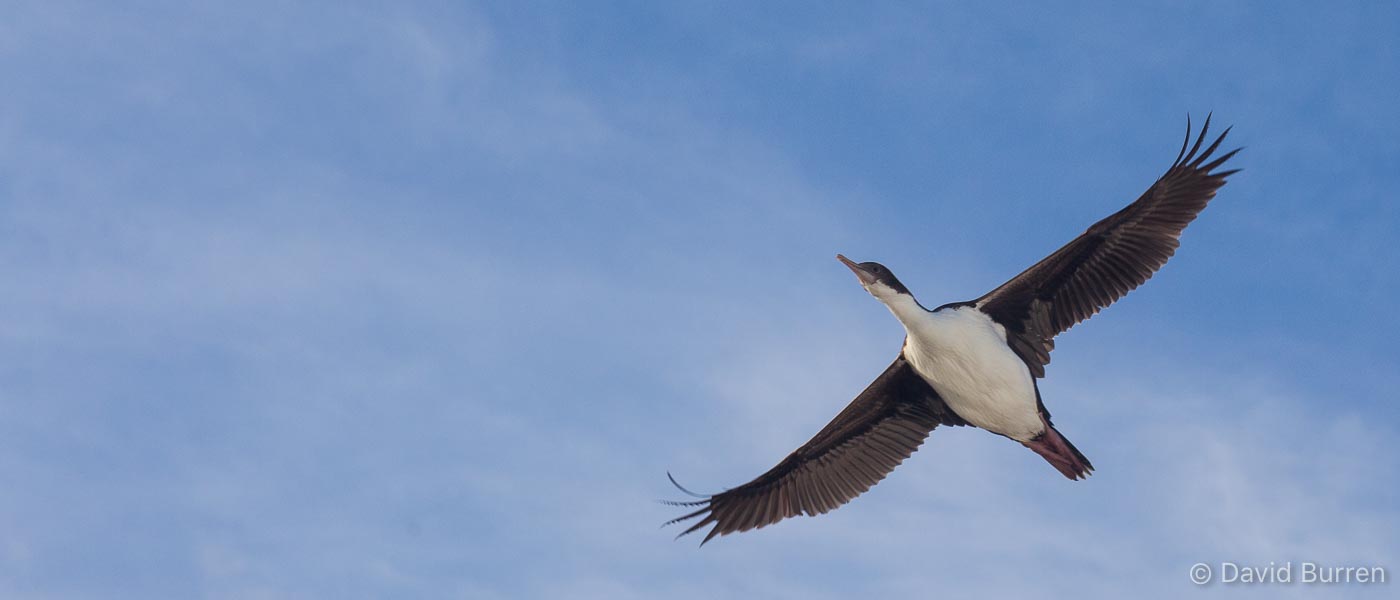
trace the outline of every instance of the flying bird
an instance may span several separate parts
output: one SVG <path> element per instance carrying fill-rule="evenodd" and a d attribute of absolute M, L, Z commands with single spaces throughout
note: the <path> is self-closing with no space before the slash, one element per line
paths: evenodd
<path fill-rule="evenodd" d="M 1090 317 L 1148 280 L 1176 252 L 1181 234 L 1236 170 L 1214 171 L 1240 150 L 1236 149 L 1211 160 L 1230 128 L 1199 154 L 1210 124 L 1209 116 L 1188 152 L 1193 130 L 1188 116 L 1186 137 L 1176 160 L 1136 201 L 1088 228 L 1083 234 L 982 297 L 926 309 L 887 267 L 875 262 L 857 263 L 839 254 L 837 258 L 855 274 L 861 286 L 891 311 L 907 331 L 901 352 L 886 369 L 821 431 L 767 472 L 745 484 L 710 496 L 693 494 L 671 479 L 678 489 L 703 499 L 693 502 L 668 502 L 696 509 L 666 524 L 700 518 L 677 538 L 712 525 L 701 545 L 717 536 L 760 528 L 797 515 L 817 516 L 840 507 L 880 481 L 915 451 L 938 426 L 975 426 L 1027 446 L 1071 481 L 1087 477 L 1094 468 L 1088 459 L 1055 428 L 1035 382 L 1044 376 L 1056 336 Z"/>

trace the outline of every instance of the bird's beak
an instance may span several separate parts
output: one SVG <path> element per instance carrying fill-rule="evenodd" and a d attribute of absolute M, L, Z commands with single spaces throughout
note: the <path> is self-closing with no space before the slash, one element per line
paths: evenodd
<path fill-rule="evenodd" d="M 856 263 L 847 258 L 843 254 L 839 254 L 835 257 L 848 267 L 856 275 L 863 286 L 868 286 L 876 281 L 875 275 L 866 270 Z"/>

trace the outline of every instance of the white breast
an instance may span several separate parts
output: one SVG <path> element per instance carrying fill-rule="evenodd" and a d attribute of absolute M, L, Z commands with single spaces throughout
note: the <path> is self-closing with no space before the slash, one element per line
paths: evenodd
<path fill-rule="evenodd" d="M 1019 441 L 1028 441 L 1045 431 L 1039 415 L 1033 379 L 1027 367 L 1007 345 L 1004 328 L 973 307 L 965 306 L 932 312 L 924 312 L 924 316 L 904 321 L 908 337 L 905 350 L 906 357 L 916 372 L 926 379 L 950 407 L 960 416 L 974 425 Z"/>

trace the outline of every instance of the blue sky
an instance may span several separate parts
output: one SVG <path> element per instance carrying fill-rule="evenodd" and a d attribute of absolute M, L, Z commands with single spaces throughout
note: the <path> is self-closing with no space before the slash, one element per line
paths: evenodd
<path fill-rule="evenodd" d="M 1191 586 L 1192 563 L 1305 561 L 1400 568 L 1397 317 L 1400 53 L 1397 8 L 1245 3 L 814 7 L 809 4 L 507 3 L 292 4 L 4 2 L 0 13 L 0 519 L 0 595 L 9 598 L 581 598 L 1058 596 L 1383 597 L 1395 587 Z M 929 305 L 977 297 L 1137 196 L 1176 156 L 1186 115 L 1210 112 L 1246 150 L 1234 160 L 1243 169 L 1185 235 L 1178 256 L 1147 286 L 1061 338 L 1042 390 L 1060 428 L 1099 468 L 1088 482 L 1069 483 L 1027 450 L 975 429 L 942 430 L 887 480 L 842 510 L 712 542 L 671 541 L 668 468 L 693 489 L 718 490 L 760 474 L 822 426 L 897 353 L 902 330 L 832 256 L 883 261 Z"/>

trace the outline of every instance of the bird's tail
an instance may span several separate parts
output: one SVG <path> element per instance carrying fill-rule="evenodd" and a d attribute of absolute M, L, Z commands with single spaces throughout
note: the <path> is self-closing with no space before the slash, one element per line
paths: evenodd
<path fill-rule="evenodd" d="M 1043 416 L 1047 428 L 1042 434 L 1023 444 L 1041 456 L 1062 474 L 1072 480 L 1087 478 L 1093 470 L 1093 466 L 1085 456 L 1071 443 L 1060 434 Z"/>

